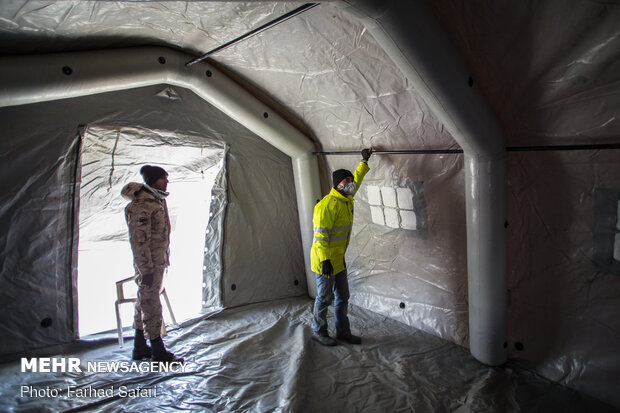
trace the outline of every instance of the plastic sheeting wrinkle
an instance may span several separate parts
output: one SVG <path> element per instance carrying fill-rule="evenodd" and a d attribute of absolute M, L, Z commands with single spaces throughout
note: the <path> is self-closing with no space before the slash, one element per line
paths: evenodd
<path fill-rule="evenodd" d="M 109 186 L 108 190 L 111 190 L 113 185 L 113 176 L 115 168 L 115 157 L 116 151 L 120 137 L 121 132 L 120 129 L 117 133 L 117 135 L 111 154 L 111 164 L 109 176 Z"/>

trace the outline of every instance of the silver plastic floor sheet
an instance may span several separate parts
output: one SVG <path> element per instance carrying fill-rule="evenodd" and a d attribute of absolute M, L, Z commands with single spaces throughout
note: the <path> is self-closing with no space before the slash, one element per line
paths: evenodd
<path fill-rule="evenodd" d="M 340 343 L 335 347 L 324 347 L 311 339 L 312 301 L 307 298 L 294 298 L 231 309 L 171 331 L 165 342 L 188 362 L 185 372 L 163 373 L 32 373 L 22 373 L 19 360 L 0 365 L 0 411 L 122 411 L 315 412 L 323 411 L 366 412 L 516 412 L 522 411 L 604 412 L 616 410 L 595 399 L 541 378 L 512 362 L 501 368 L 489 368 L 474 360 L 466 349 L 356 306 L 350 307 L 350 317 L 354 332 L 364 338 L 361 346 Z M 75 343 L 61 357 L 78 357 L 83 365 L 88 362 L 130 360 L 132 340 L 121 350 L 114 339 L 107 338 L 88 343 Z M 66 390 L 70 385 L 74 389 L 114 389 L 114 394 L 101 397 L 66 397 Z M 60 389 L 58 397 L 20 397 L 21 386 Z M 128 390 L 142 388 L 143 397 L 121 397 L 118 390 L 123 386 Z M 331 312 L 329 322 L 334 326 Z"/>

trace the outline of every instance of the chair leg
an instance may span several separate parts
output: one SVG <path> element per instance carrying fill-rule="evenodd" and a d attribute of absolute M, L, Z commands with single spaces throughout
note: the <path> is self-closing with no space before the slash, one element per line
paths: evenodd
<path fill-rule="evenodd" d="M 172 322 L 175 326 L 177 323 L 174 314 L 172 310 L 171 305 L 167 296 L 167 294 L 165 288 L 164 288 L 161 293 L 163 296 L 165 301 L 172 320 Z"/>
<path fill-rule="evenodd" d="M 117 323 L 117 327 L 118 339 L 120 348 L 122 348 L 124 343 L 123 339 L 122 330 L 122 324 L 120 314 L 119 306 L 119 302 L 115 300 L 116 319 Z"/>

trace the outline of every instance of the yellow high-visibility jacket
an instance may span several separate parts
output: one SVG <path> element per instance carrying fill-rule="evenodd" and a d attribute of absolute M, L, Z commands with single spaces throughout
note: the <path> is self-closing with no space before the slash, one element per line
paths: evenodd
<path fill-rule="evenodd" d="M 327 259 L 331 261 L 335 275 L 345 269 L 344 255 L 349 244 L 353 220 L 354 208 L 353 196 L 344 196 L 332 187 L 331 192 L 315 205 L 313 219 L 314 235 L 311 253 L 311 266 L 313 272 L 321 274 L 321 263 Z M 354 180 L 359 188 L 365 175 L 370 169 L 365 162 L 361 162 L 354 173 Z"/>

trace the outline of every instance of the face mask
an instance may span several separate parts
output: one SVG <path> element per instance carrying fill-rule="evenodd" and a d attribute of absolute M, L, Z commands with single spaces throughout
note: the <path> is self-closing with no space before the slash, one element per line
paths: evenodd
<path fill-rule="evenodd" d="M 351 182 L 342 186 L 342 187 L 341 191 L 346 194 L 349 195 L 354 195 L 357 189 L 357 185 L 355 182 Z"/>

